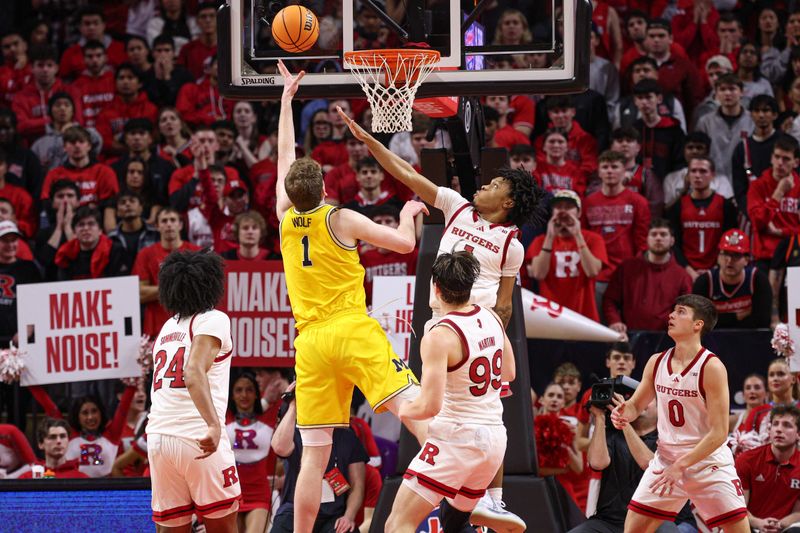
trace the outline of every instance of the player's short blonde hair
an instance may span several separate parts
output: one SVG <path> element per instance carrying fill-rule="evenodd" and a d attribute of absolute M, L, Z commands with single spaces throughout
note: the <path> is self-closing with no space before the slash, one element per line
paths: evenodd
<path fill-rule="evenodd" d="M 319 205 L 322 199 L 324 185 L 322 168 L 317 162 L 308 157 L 304 157 L 293 162 L 287 174 L 285 181 L 285 190 L 290 200 L 298 211 L 308 211 Z"/>

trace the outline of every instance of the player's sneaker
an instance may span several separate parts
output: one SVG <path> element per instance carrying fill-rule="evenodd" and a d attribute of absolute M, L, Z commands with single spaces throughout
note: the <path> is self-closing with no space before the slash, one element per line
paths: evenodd
<path fill-rule="evenodd" d="M 487 492 L 479 501 L 472 513 L 469 521 L 474 525 L 478 525 L 487 527 L 499 533 L 523 533 L 526 529 L 526 525 L 525 521 L 515 514 L 505 509 L 505 503 L 499 500 L 494 500 Z"/>

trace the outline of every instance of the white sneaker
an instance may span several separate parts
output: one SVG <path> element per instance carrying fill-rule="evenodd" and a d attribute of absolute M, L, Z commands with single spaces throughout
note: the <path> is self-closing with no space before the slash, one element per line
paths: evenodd
<path fill-rule="evenodd" d="M 525 521 L 515 514 L 505 510 L 505 503 L 500 500 L 494 500 L 487 492 L 479 501 L 472 513 L 469 521 L 474 525 L 485 526 L 499 533 L 520 533 L 526 531 L 526 525 Z"/>

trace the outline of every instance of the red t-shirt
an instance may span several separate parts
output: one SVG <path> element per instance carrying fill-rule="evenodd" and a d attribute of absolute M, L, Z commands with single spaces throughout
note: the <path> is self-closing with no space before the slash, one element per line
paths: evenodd
<path fill-rule="evenodd" d="M 140 280 L 148 282 L 154 286 L 158 286 L 158 277 L 160 265 L 172 251 L 166 249 L 158 242 L 139 251 L 132 271 L 133 275 L 139 276 Z M 156 336 L 165 322 L 171 317 L 161 305 L 159 301 L 155 300 L 146 304 L 142 329 L 145 334 L 152 336 Z M 186 250 L 195 251 L 201 248 L 189 242 L 184 241 L 177 250 Z"/>
<path fill-rule="evenodd" d="M 17 219 L 17 223 L 20 230 L 25 236 L 29 238 L 33 237 L 37 226 L 36 215 L 31 196 L 26 189 L 6 182 L 0 189 L 0 197 L 8 200 L 14 208 Z"/>
<path fill-rule="evenodd" d="M 70 460 L 53 469 L 47 468 L 41 461 L 36 463 L 45 466 L 45 477 L 66 478 L 89 478 L 88 475 L 78 470 L 78 459 Z M 19 479 L 32 479 L 32 472 L 28 471 L 17 478 Z"/>
<path fill-rule="evenodd" d="M 59 76 L 66 78 L 75 78 L 81 74 L 86 68 L 83 52 L 83 48 L 80 43 L 75 43 L 66 49 L 62 56 L 59 69 Z M 111 40 L 106 49 L 109 64 L 116 67 L 128 60 L 124 44 L 116 40 Z"/>
<path fill-rule="evenodd" d="M 322 166 L 328 165 L 335 167 L 348 162 L 348 154 L 344 142 L 338 141 L 323 141 L 313 149 L 310 156 Z"/>
<path fill-rule="evenodd" d="M 60 179 L 68 179 L 77 183 L 81 191 L 80 202 L 81 206 L 89 204 L 98 204 L 104 201 L 112 199 L 119 191 L 119 184 L 116 174 L 111 167 L 101 163 L 90 163 L 87 167 L 78 168 L 68 164 L 57 167 L 47 173 L 42 188 L 41 199 L 48 199 L 52 183 Z"/>
<path fill-rule="evenodd" d="M 178 56 L 178 63 L 186 67 L 196 80 L 201 78 L 204 74 L 205 60 L 217 54 L 217 45 L 206 45 L 199 39 L 194 39 L 183 46 Z"/>
<path fill-rule="evenodd" d="M 510 150 L 514 146 L 518 144 L 530 145 L 530 139 L 510 125 L 507 125 L 502 128 L 497 129 L 493 138 L 493 144 L 497 147 L 501 147 Z"/>
<path fill-rule="evenodd" d="M 794 181 L 794 187 L 786 193 L 780 203 L 771 198 L 779 182 L 772 176 L 772 169 L 768 167 L 755 182 L 751 183 L 747 195 L 747 211 L 754 228 L 753 235 L 753 256 L 757 259 L 771 259 L 778 244 L 784 237 L 800 233 L 800 175 L 793 173 Z M 783 236 L 775 236 L 766 231 L 770 222 L 783 232 Z"/>
<path fill-rule="evenodd" d="M 599 316 L 595 300 L 595 279 L 587 277 L 580 263 L 580 255 L 576 239 L 556 236 L 553 243 L 548 274 L 539 284 L 540 294 L 545 297 L 558 303 L 595 321 L 599 321 Z M 601 236 L 582 228 L 581 232 L 591 253 L 605 265 L 608 263 L 605 244 Z M 541 252 L 546 235 L 540 235 L 532 242 L 527 251 L 525 260 L 526 264 Z"/>
<path fill-rule="evenodd" d="M 586 177 L 577 164 L 571 161 L 565 161 L 563 165 L 559 166 L 551 164 L 546 161 L 537 161 L 536 169 L 533 171 L 533 175 L 538 184 L 548 192 L 560 189 L 566 189 L 573 190 L 581 196 L 584 195 L 586 187 Z"/>
<path fill-rule="evenodd" d="M 113 69 L 107 67 L 98 77 L 90 76 L 86 71 L 70 85 L 71 93 L 74 99 L 80 99 L 83 111 L 82 117 L 76 117 L 85 127 L 94 127 L 100 113 L 105 108 L 111 103 L 114 98 L 116 87 L 115 77 Z"/>
<path fill-rule="evenodd" d="M 780 465 L 772 452 L 771 445 L 767 444 L 742 453 L 736 458 L 735 465 L 744 490 L 750 491 L 748 511 L 758 518 L 774 517 L 779 519 L 791 513 L 794 506 L 800 496 L 800 451 L 795 450 L 789 461 Z"/>
<path fill-rule="evenodd" d="M 605 196 L 601 190 L 588 196 L 583 203 L 582 226 L 601 235 L 605 241 L 608 260 L 596 281 L 608 282 L 618 265 L 626 259 L 636 256 L 647 248 L 646 240 L 650 222 L 650 210 L 646 199 L 639 194 L 624 188 L 617 196 Z"/>

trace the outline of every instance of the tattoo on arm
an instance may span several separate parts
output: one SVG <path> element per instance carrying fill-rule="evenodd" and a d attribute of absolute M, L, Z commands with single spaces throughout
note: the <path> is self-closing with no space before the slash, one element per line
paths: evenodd
<path fill-rule="evenodd" d="M 498 306 L 494 308 L 494 310 L 501 320 L 503 324 L 503 326 L 507 328 L 512 314 L 512 306 Z"/>

